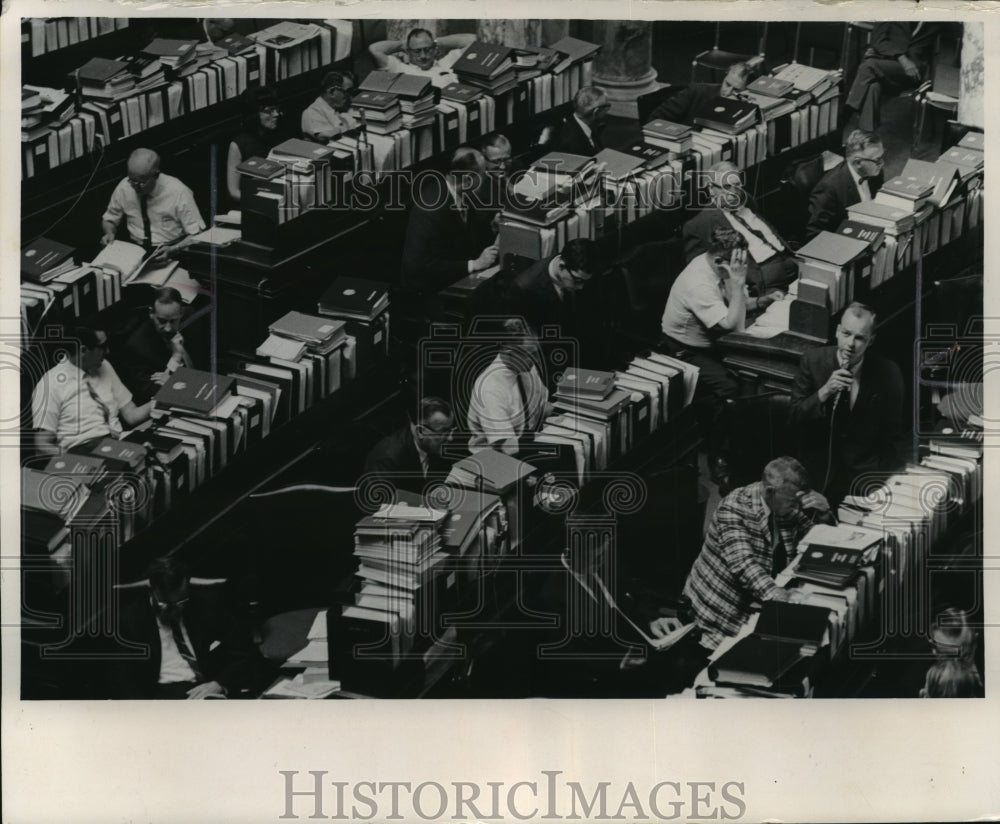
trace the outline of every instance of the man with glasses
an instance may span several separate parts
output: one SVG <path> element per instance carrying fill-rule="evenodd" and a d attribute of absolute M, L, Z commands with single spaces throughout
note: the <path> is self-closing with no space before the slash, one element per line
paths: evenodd
<path fill-rule="evenodd" d="M 368 48 L 378 68 L 383 70 L 429 77 L 434 86 L 442 88 L 459 80 L 452 68 L 464 50 L 476 40 L 475 34 L 455 34 L 443 36 L 436 40 L 431 32 L 423 28 L 414 28 L 409 31 L 404 40 L 387 40 L 374 43 Z"/>
<path fill-rule="evenodd" d="M 416 414 L 407 425 L 395 431 L 382 440 L 371 450 L 366 459 L 363 474 L 383 477 L 402 488 L 423 489 L 428 480 L 438 479 L 445 480 L 449 465 L 442 457 L 443 448 L 450 440 L 455 430 L 453 412 L 449 403 L 437 397 L 425 397 L 420 400 Z"/>
<path fill-rule="evenodd" d="M 732 162 L 722 161 L 709 168 L 705 177 L 707 186 L 708 204 L 698 204 L 697 214 L 683 225 L 683 231 L 686 259 L 690 262 L 707 251 L 714 230 L 718 228 L 733 229 L 746 240 L 749 253 L 747 283 L 753 296 L 762 297 L 773 290 L 787 287 L 797 276 L 797 266 L 792 251 L 777 231 L 762 216 L 744 187 L 743 175 Z"/>
<path fill-rule="evenodd" d="M 140 596 L 124 607 L 121 616 L 121 636 L 125 641 L 146 645 L 149 655 L 136 659 L 123 659 L 113 666 L 111 690 L 114 697 L 134 699 L 199 699 L 232 697 L 249 688 L 253 679 L 255 654 L 249 631 L 237 621 L 213 586 L 194 583 L 185 564 L 178 559 L 167 557 L 153 561 L 148 570 L 148 589 L 142 590 Z"/>
<path fill-rule="evenodd" d="M 303 111 L 301 119 L 301 129 L 304 136 L 309 139 L 324 143 L 346 132 L 358 128 L 360 123 L 349 112 L 351 96 L 355 86 L 354 80 L 349 74 L 339 71 L 332 71 L 325 74 L 321 84 L 319 97 Z"/>
<path fill-rule="evenodd" d="M 153 302 L 149 308 L 149 314 L 128 338 L 119 357 L 113 358 L 119 367 L 123 381 L 133 394 L 137 403 L 141 404 L 151 399 L 172 373 L 182 366 L 192 367 L 192 360 L 184 344 L 184 340 L 179 331 L 184 312 L 182 298 L 179 292 L 171 287 L 162 287 L 156 291 Z"/>
<path fill-rule="evenodd" d="M 157 259 L 166 260 L 194 241 L 193 236 L 204 230 L 205 226 L 190 189 L 178 179 L 160 172 L 160 158 L 154 150 L 140 148 L 132 152 L 127 163 L 127 177 L 120 182 L 113 191 L 106 210 L 102 217 L 102 245 L 107 245 L 114 241 L 123 217 L 131 240 L 149 251 L 159 247 Z"/>
<path fill-rule="evenodd" d="M 849 134 L 845 142 L 845 161 L 832 169 L 823 176 L 810 194 L 807 238 L 812 238 L 822 230 L 835 231 L 846 216 L 848 207 L 860 202 L 871 200 L 879 189 L 883 181 L 882 171 L 884 166 L 885 150 L 880 138 L 874 133 L 856 129 Z"/>
<path fill-rule="evenodd" d="M 72 331 L 73 343 L 68 354 L 42 377 L 32 393 L 32 416 L 35 447 L 40 453 L 57 455 L 71 448 L 106 437 L 121 437 L 124 427 L 132 428 L 149 418 L 151 403 L 136 406 L 132 395 L 119 378 L 113 367 L 105 358 L 108 351 L 107 336 L 103 330 L 79 327 Z"/>

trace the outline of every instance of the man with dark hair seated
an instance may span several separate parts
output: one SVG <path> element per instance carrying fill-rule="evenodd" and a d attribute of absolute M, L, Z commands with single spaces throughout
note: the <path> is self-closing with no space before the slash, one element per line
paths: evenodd
<path fill-rule="evenodd" d="M 137 403 L 145 403 L 151 399 L 174 371 L 181 366 L 192 366 L 192 360 L 184 345 L 184 340 L 179 330 L 184 313 L 183 301 L 179 292 L 171 287 L 162 287 L 156 291 L 148 316 L 128 338 L 121 352 L 116 352 L 114 358 L 121 372 L 123 381 L 132 393 Z"/>
<path fill-rule="evenodd" d="M 369 452 L 364 465 L 364 474 L 384 477 L 403 488 L 415 487 L 422 490 L 426 481 L 446 477 L 449 466 L 442 458 L 442 451 L 455 430 L 453 410 L 450 404 L 438 397 L 425 397 L 420 400 L 416 413 L 407 424 L 384 438 Z"/>
<path fill-rule="evenodd" d="M 806 232 L 807 239 L 813 237 L 821 231 L 835 231 L 846 217 L 848 206 L 873 199 L 881 185 L 885 153 L 881 139 L 874 133 L 856 129 L 851 132 L 845 141 L 845 160 L 825 174 L 809 195 L 809 217 Z"/>
<path fill-rule="evenodd" d="M 731 65 L 722 84 L 706 83 L 693 83 L 670 96 L 657 106 L 648 117 L 647 121 L 661 119 L 680 124 L 693 125 L 693 119 L 703 107 L 718 97 L 732 97 L 736 93 L 745 89 L 751 77 L 752 71 L 746 63 L 741 62 Z"/>
<path fill-rule="evenodd" d="M 115 697 L 138 699 L 160 698 L 173 699 L 233 698 L 250 687 L 253 681 L 255 652 L 248 630 L 230 613 L 215 587 L 193 584 L 186 564 L 178 559 L 166 557 L 155 561 L 148 568 L 148 590 L 123 609 L 121 616 L 121 637 L 128 642 L 147 645 L 149 656 L 137 659 L 120 659 L 113 668 L 112 689 Z"/>

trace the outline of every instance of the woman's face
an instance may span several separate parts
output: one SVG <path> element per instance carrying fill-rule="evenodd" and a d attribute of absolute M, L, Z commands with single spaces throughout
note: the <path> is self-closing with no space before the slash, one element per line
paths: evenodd
<path fill-rule="evenodd" d="M 279 106 L 274 105 L 270 105 L 259 108 L 259 122 L 262 129 L 266 131 L 271 131 L 277 128 L 281 114 Z"/>

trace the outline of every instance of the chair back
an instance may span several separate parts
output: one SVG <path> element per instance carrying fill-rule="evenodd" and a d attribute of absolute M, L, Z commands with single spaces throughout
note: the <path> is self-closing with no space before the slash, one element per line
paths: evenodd
<path fill-rule="evenodd" d="M 790 424 L 790 396 L 781 392 L 768 392 L 752 395 L 747 395 L 725 400 L 725 411 L 730 432 L 736 433 L 732 440 L 728 460 L 733 481 L 736 486 L 746 485 L 759 479 L 765 465 L 775 457 L 796 453 L 796 440 Z"/>
<path fill-rule="evenodd" d="M 617 326 L 642 339 L 651 345 L 659 339 L 660 321 L 671 288 L 676 278 L 686 266 L 682 238 L 675 237 L 665 241 L 642 244 L 631 250 L 614 264 L 612 278 L 619 278 L 622 288 L 615 291 L 620 297 L 614 309 Z"/>

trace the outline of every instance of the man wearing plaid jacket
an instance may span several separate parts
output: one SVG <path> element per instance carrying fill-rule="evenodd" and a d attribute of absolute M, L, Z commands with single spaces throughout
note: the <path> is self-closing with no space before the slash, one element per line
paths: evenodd
<path fill-rule="evenodd" d="M 736 489 L 723 499 L 714 515 L 701 551 L 687 578 L 683 594 L 690 600 L 695 620 L 702 633 L 701 645 L 713 651 L 724 638 L 735 635 L 750 616 L 752 603 L 773 599 L 792 600 L 797 596 L 777 586 L 774 579 L 793 557 L 798 543 L 816 521 L 834 522 L 829 505 L 823 496 L 810 488 L 805 468 L 795 458 L 779 457 L 767 464 L 761 481 Z"/>

